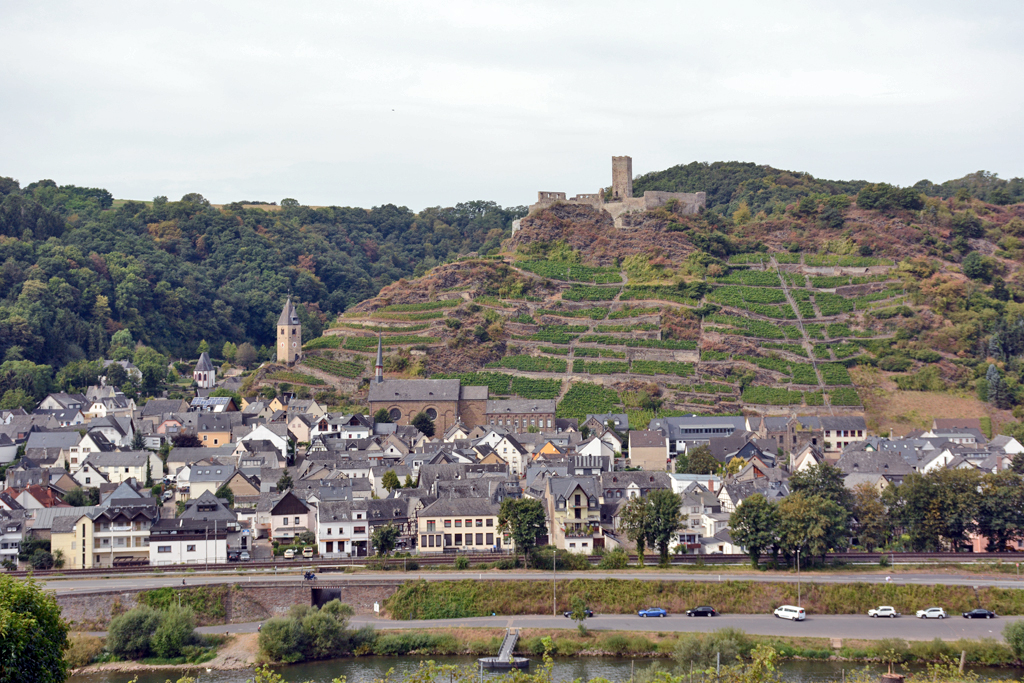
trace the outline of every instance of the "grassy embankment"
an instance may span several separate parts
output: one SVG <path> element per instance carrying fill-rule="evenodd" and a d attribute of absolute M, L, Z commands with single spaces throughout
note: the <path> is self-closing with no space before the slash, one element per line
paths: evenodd
<path fill-rule="evenodd" d="M 558 611 L 568 610 L 573 596 L 583 597 L 590 608 L 599 613 L 630 613 L 649 606 L 660 606 L 674 613 L 699 605 L 708 604 L 725 613 L 768 614 L 781 604 L 796 603 L 798 585 L 790 583 L 770 583 L 730 580 L 719 582 L 646 581 L 606 579 L 594 580 L 579 579 L 557 582 Z M 861 614 L 881 604 L 892 605 L 905 614 L 934 605 L 942 606 L 951 614 L 983 606 L 1003 615 L 1024 614 L 1024 591 L 987 587 L 976 590 L 968 586 L 870 584 L 817 584 L 808 582 L 801 585 L 801 603 L 810 614 Z M 427 619 L 460 618 L 497 614 L 504 615 L 547 614 L 551 609 L 551 586 L 544 581 L 420 581 L 405 583 L 384 605 L 388 614 L 397 619 Z"/>

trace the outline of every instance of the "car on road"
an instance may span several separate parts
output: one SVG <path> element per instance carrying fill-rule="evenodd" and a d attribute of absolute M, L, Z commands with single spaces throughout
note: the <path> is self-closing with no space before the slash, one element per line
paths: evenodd
<path fill-rule="evenodd" d="M 781 618 L 797 621 L 804 620 L 806 616 L 805 610 L 801 607 L 789 605 L 783 605 L 774 610 L 774 617 Z"/>
<path fill-rule="evenodd" d="M 585 618 L 590 618 L 594 617 L 593 611 L 589 609 L 584 609 Z M 573 616 L 573 612 L 574 611 L 571 610 L 563 612 L 563 616 L 567 618 L 571 618 Z"/>
<path fill-rule="evenodd" d="M 284 551 L 283 555 L 284 559 L 294 559 L 295 555 L 295 550 L 291 548 L 289 548 Z"/>
<path fill-rule="evenodd" d="M 667 611 L 662 608 L 647 608 L 638 612 L 639 617 L 667 617 L 668 615 Z"/>
<path fill-rule="evenodd" d="M 880 606 L 880 607 L 868 610 L 868 615 L 875 618 L 884 617 L 892 618 L 901 616 L 899 612 L 897 612 L 893 606 Z"/>
<path fill-rule="evenodd" d="M 962 614 L 964 618 L 981 618 L 990 619 L 998 616 L 993 612 L 982 608 L 978 608 Z"/>
<path fill-rule="evenodd" d="M 718 612 L 711 606 L 701 606 L 686 611 L 686 615 L 689 617 L 700 616 L 709 617 L 718 616 Z"/>
<path fill-rule="evenodd" d="M 922 610 L 918 610 L 915 615 L 919 618 L 932 618 L 945 619 L 948 615 L 942 607 L 932 607 Z"/>

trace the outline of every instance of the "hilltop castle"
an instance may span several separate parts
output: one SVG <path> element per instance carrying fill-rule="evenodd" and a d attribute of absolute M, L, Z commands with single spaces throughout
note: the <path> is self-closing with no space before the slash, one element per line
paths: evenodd
<path fill-rule="evenodd" d="M 596 194 L 580 194 L 568 199 L 565 192 L 538 192 L 538 201 L 529 207 L 530 214 L 549 207 L 557 203 L 581 204 L 605 211 L 613 217 L 616 227 L 623 227 L 621 217 L 626 213 L 648 211 L 665 205 L 671 200 L 676 200 L 681 207 L 677 211 L 684 214 L 696 214 L 705 206 L 706 197 L 704 192 L 688 193 L 653 191 L 645 191 L 643 197 L 633 197 L 632 161 L 630 156 L 612 157 L 612 185 L 610 190 L 600 189 Z M 518 221 L 513 226 L 513 233 L 519 228 Z"/>

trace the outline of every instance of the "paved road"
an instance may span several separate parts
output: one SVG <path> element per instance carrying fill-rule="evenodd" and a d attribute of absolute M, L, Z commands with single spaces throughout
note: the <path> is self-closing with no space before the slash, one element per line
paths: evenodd
<path fill-rule="evenodd" d="M 1004 624 L 1024 617 L 999 618 L 992 620 L 971 620 L 954 615 L 944 620 L 923 620 L 905 616 L 894 619 L 873 619 L 866 616 L 849 615 L 811 616 L 801 623 L 778 619 L 770 615 L 725 615 L 713 618 L 690 618 L 672 615 L 666 618 L 645 619 L 632 615 L 598 615 L 586 623 L 591 630 L 618 630 L 664 632 L 706 632 L 725 627 L 734 627 L 755 635 L 802 636 L 874 640 L 899 637 L 908 640 L 931 640 L 937 637 L 944 640 L 993 638 L 1000 639 Z M 378 629 L 441 628 L 452 627 L 501 628 L 511 627 L 530 628 L 575 628 L 575 622 L 560 616 L 506 616 L 443 620 L 395 621 L 371 617 L 354 617 L 351 621 L 354 626 L 371 625 Z M 258 623 L 205 627 L 196 630 L 208 633 L 250 633 L 256 631 Z"/>
<path fill-rule="evenodd" d="M 590 571 L 584 572 L 558 572 L 557 580 L 614 578 L 659 581 L 718 581 L 739 580 L 763 582 L 784 582 L 795 583 L 799 578 L 794 574 L 728 572 L 720 574 L 701 572 L 654 571 L 640 572 L 626 570 L 617 572 Z M 46 579 L 42 581 L 44 587 L 59 594 L 68 594 L 109 591 L 121 588 L 138 588 L 181 587 L 182 575 L 156 574 L 131 574 L 119 576 L 57 579 Z M 552 575 L 544 572 L 513 572 L 490 570 L 485 572 L 459 571 L 432 572 L 366 572 L 353 574 L 335 573 L 319 574 L 320 580 L 333 582 L 363 581 L 377 579 L 400 580 L 425 579 L 429 581 L 448 580 L 528 580 L 551 581 Z M 1018 580 L 1014 577 L 933 574 L 923 573 L 900 573 L 891 575 L 892 582 L 898 584 L 988 586 L 1007 588 L 1024 588 L 1024 580 Z M 288 572 L 250 572 L 185 575 L 186 585 L 192 585 L 277 581 L 293 582 L 301 579 L 301 570 Z M 871 573 L 815 573 L 802 575 L 799 580 L 805 583 L 886 583 L 886 575 Z"/>

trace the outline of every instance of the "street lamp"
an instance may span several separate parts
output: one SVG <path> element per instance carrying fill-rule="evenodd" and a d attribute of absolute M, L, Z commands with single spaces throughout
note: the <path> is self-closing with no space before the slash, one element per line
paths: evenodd
<path fill-rule="evenodd" d="M 796 551 L 797 559 L 797 572 L 798 594 L 798 607 L 802 606 L 801 605 L 801 600 L 800 573 L 800 550 L 799 547 Z"/>
<path fill-rule="evenodd" d="M 553 547 L 553 555 L 552 568 L 553 572 L 552 579 L 553 610 L 553 616 L 557 616 L 556 597 L 556 591 L 555 587 L 556 577 L 555 570 L 556 572 L 556 558 L 557 554 L 555 549 Z"/>

